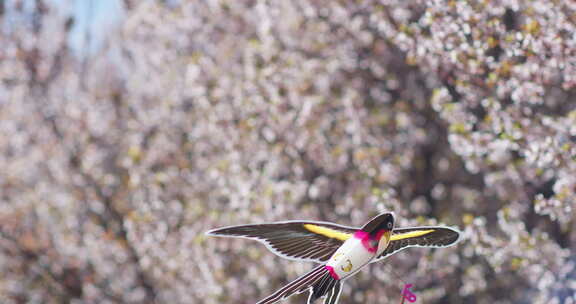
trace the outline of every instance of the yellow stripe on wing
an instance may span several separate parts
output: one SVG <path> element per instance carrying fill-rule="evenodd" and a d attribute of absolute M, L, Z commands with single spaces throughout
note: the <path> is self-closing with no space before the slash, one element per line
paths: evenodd
<path fill-rule="evenodd" d="M 346 241 L 348 239 L 353 235 L 351 234 L 350 234 L 336 230 L 325 227 L 312 224 L 303 224 L 304 228 L 314 233 L 325 236 L 331 238 L 337 239 L 342 241 Z"/>
<path fill-rule="evenodd" d="M 397 234 L 393 234 L 390 239 L 390 241 L 402 240 L 403 239 L 413 238 L 428 234 L 435 231 L 435 229 L 430 229 L 428 230 L 419 230 L 403 233 Z"/>

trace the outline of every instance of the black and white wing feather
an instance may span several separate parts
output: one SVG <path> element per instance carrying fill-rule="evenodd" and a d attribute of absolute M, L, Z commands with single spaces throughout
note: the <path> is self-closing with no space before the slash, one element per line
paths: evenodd
<path fill-rule="evenodd" d="M 303 261 L 311 261 L 321 263 L 327 261 L 340 246 L 358 230 L 358 228 L 348 227 L 326 222 L 308 221 L 290 221 L 286 222 L 282 222 L 224 227 L 207 232 L 208 235 L 226 237 L 236 237 L 253 239 L 264 243 L 269 250 L 282 257 L 289 259 Z"/>
<path fill-rule="evenodd" d="M 389 244 L 382 254 L 377 257 L 374 261 L 379 261 L 405 248 L 414 247 L 448 247 L 454 245 L 459 241 L 460 233 L 458 230 L 451 228 L 430 226 L 428 227 L 420 227 L 398 228 L 393 230 Z"/>

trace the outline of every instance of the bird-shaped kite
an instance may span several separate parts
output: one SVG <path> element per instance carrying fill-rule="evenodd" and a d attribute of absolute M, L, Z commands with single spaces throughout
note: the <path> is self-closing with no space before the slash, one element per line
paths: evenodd
<path fill-rule="evenodd" d="M 253 239 L 264 243 L 269 250 L 280 256 L 291 260 L 316 262 L 321 264 L 306 274 L 288 284 L 256 304 L 268 304 L 275 303 L 292 295 L 309 290 L 308 304 L 312 303 L 319 298 L 325 297 L 324 304 L 336 304 L 340 295 L 342 282 L 359 271 L 370 263 L 380 261 L 400 250 L 410 247 L 447 247 L 455 244 L 459 239 L 460 232 L 452 228 L 436 226 L 420 227 L 394 228 L 394 213 L 383 213 L 372 219 L 361 228 L 349 227 L 327 222 L 309 221 L 292 221 L 225 227 L 208 231 L 207 235 L 226 237 L 237 237 Z"/>

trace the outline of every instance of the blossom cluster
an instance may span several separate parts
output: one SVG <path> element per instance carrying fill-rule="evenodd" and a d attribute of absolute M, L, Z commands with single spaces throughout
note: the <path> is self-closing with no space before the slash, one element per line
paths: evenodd
<path fill-rule="evenodd" d="M 380 303 L 382 299 L 399 300 L 404 282 L 410 282 L 421 303 L 576 303 L 576 2 L 566 0 L 370 1 L 264 1 L 209 0 L 205 1 L 118 1 L 126 12 L 118 26 L 106 28 L 106 39 L 88 54 L 72 47 L 70 38 L 83 21 L 51 1 L 0 1 L 0 274 L 0 303 L 254 303 L 314 266 L 280 259 L 254 241 L 208 238 L 203 232 L 220 226 L 299 219 L 331 221 L 356 227 L 382 211 L 395 211 L 398 226 L 445 225 L 459 228 L 464 235 L 459 245 L 444 249 L 407 249 L 367 269 L 345 283 L 341 299 L 342 303 Z M 305 295 L 288 298 L 287 303 L 305 302 Z"/>

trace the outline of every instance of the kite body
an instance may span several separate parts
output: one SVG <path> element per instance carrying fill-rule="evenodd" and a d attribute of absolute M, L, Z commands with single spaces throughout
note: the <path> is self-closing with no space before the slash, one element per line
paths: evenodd
<path fill-rule="evenodd" d="M 320 298 L 325 297 L 324 304 L 337 304 L 343 280 L 353 275 L 372 262 L 379 261 L 400 250 L 410 247 L 447 247 L 456 244 L 460 234 L 457 230 L 446 227 L 424 227 L 394 228 L 394 213 L 383 213 L 372 219 L 361 228 L 349 227 L 325 222 L 303 221 L 295 221 L 225 227 L 209 231 L 208 235 L 228 237 L 238 237 L 258 240 L 274 253 L 282 257 L 294 260 L 318 262 L 322 264 L 306 274 L 288 284 L 256 304 L 272 304 L 298 293 L 309 291 L 308 304 L 311 304 Z"/>
<path fill-rule="evenodd" d="M 388 244 L 390 236 L 390 231 L 384 231 L 382 236 L 376 235 L 372 237 L 370 234 L 363 231 L 356 231 L 352 237 L 345 241 L 342 245 L 327 262 L 326 266 L 335 278 L 342 280 L 354 274 L 361 269 L 385 249 Z"/>

